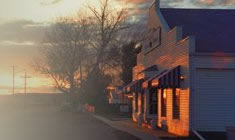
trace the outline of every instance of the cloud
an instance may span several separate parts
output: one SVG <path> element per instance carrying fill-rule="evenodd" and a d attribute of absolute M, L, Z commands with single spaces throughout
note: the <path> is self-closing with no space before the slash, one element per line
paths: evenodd
<path fill-rule="evenodd" d="M 25 28 L 37 28 L 41 27 L 41 28 L 50 26 L 50 24 L 46 23 L 34 23 L 30 24 L 27 24 L 22 27 Z"/>
<path fill-rule="evenodd" d="M 27 41 L 23 42 L 19 42 L 9 41 L 5 40 L 7 41 L 0 41 L 0 45 L 5 46 L 33 46 L 36 44 L 33 42 Z"/>
<path fill-rule="evenodd" d="M 160 0 L 161 6 L 161 7 L 168 8 L 196 8 L 194 7 L 203 8 L 235 8 L 235 0 Z M 131 4 L 135 6 L 132 6 L 138 8 L 140 4 L 141 5 L 145 5 L 145 9 L 146 8 L 155 0 L 119 0 L 117 1 L 123 2 L 127 4 Z"/>
<path fill-rule="evenodd" d="M 161 7 L 171 8 L 181 6 L 183 6 L 185 0 L 173 0 L 175 1 L 169 0 L 161 0 L 160 5 L 161 3 Z"/>
<path fill-rule="evenodd" d="M 44 6 L 53 5 L 58 3 L 64 0 L 43 0 L 45 1 L 41 1 L 40 4 L 40 5 Z"/>
<path fill-rule="evenodd" d="M 11 42 L 16 42 L 19 44 L 23 44 L 26 42 L 33 42 L 38 43 L 42 41 L 45 32 L 49 27 L 49 25 L 44 23 L 39 23 L 28 20 L 10 20 L 12 21 L 5 22 L 1 24 L 0 25 L 0 32 L 1 30 L 0 38 L 0 42 L 4 42 L 9 44 Z"/>
<path fill-rule="evenodd" d="M 226 9 L 230 8 L 231 9 L 235 8 L 235 0 L 160 0 L 160 7 L 163 8 L 213 8 Z M 116 0 L 121 4 L 126 6 L 127 5 L 128 5 L 129 21 L 134 21 L 138 22 L 142 21 L 143 22 L 147 20 L 146 17 L 148 17 L 148 10 L 152 2 L 153 4 L 154 0 Z"/>
<path fill-rule="evenodd" d="M 117 0 L 115 1 L 120 2 L 124 4 L 135 4 L 133 5 L 139 4 L 146 3 L 146 1 L 152 1 L 150 0 Z"/>
<path fill-rule="evenodd" d="M 191 2 L 200 7 L 216 8 L 235 8 L 235 0 L 201 0 L 197 1 L 193 1 Z"/>
<path fill-rule="evenodd" d="M 49 24 L 35 22 L 28 20 L 12 20 L 0 24 L 0 55 L 1 57 L 0 62 L 0 66 L 3 67 L 3 66 L 7 67 L 7 65 L 13 65 L 13 64 L 21 66 L 30 70 L 30 72 L 32 68 L 29 65 L 34 57 L 39 54 L 38 53 L 38 47 L 39 45 L 43 40 L 45 32 L 46 31 L 52 26 L 47 25 Z"/>
<path fill-rule="evenodd" d="M 124 6 L 127 10 L 128 12 L 128 18 L 127 20 L 131 22 L 138 22 L 143 18 L 146 16 L 148 9 L 148 8 L 152 2 L 152 0 L 115 0 L 121 4 L 119 5 L 126 5 Z"/>

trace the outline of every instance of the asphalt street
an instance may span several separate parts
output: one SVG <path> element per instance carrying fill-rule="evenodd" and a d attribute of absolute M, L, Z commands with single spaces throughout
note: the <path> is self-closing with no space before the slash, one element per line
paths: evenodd
<path fill-rule="evenodd" d="M 137 138 L 127 133 L 120 131 L 116 130 L 113 128 L 94 118 L 90 115 L 82 114 L 83 113 L 61 112 L 58 103 L 60 99 L 56 98 L 53 96 L 48 96 L 43 95 L 33 96 L 21 95 L 23 96 L 0 96 L 0 140 L 138 140 Z"/>

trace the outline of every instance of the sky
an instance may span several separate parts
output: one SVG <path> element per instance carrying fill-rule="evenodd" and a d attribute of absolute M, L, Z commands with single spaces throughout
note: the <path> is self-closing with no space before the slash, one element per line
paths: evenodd
<path fill-rule="evenodd" d="M 23 76 L 25 71 L 32 77 L 28 79 L 28 88 L 29 92 L 56 92 L 53 88 L 53 82 L 48 78 L 43 75 L 36 73 L 30 65 L 34 56 L 37 54 L 37 47 L 43 39 L 45 31 L 49 28 L 51 23 L 58 17 L 63 16 L 74 16 L 79 11 L 84 8 L 87 4 L 96 5 L 98 4 L 98 0 L 0 0 L 0 94 L 11 94 L 12 90 L 12 66 L 16 65 L 16 82 L 17 92 L 23 92 L 24 84 L 24 80 Z M 235 8 L 235 0 L 161 0 L 161 7 L 174 8 L 224 8 L 222 9 L 231 8 Z M 115 0 L 115 5 L 124 6 L 129 9 L 130 18 L 135 20 L 139 17 L 146 17 L 146 12 L 149 6 L 152 2 L 152 0 Z"/>

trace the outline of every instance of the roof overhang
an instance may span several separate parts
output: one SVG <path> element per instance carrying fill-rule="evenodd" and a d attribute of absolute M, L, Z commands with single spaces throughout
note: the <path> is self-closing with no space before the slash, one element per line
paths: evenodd
<path fill-rule="evenodd" d="M 147 80 L 142 84 L 142 88 L 155 88 L 153 87 L 160 88 L 180 88 L 181 84 L 181 80 L 185 79 L 184 78 L 181 74 L 181 66 L 177 66 L 167 70 L 163 70 L 157 74 L 153 76 Z"/>

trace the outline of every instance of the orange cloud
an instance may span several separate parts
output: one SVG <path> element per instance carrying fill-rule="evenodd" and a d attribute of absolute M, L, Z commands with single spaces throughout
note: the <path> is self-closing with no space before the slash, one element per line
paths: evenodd
<path fill-rule="evenodd" d="M 201 0 L 199 1 L 194 1 L 193 3 L 198 6 L 201 7 L 221 7 L 230 8 L 235 6 L 235 0 Z"/>
<path fill-rule="evenodd" d="M 127 3 L 140 4 L 146 2 L 146 0 L 121 0 L 124 1 Z"/>
<path fill-rule="evenodd" d="M 43 6 L 52 5 L 53 5 L 58 3 L 62 1 L 63 0 L 54 0 L 52 1 L 45 1 L 47 2 L 43 1 L 39 3 Z"/>
<path fill-rule="evenodd" d="M 211 5 L 216 1 L 214 0 L 200 0 L 201 3 L 205 3 L 209 5 Z"/>

